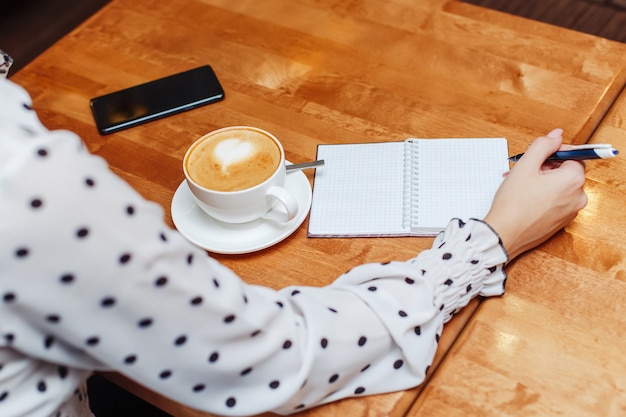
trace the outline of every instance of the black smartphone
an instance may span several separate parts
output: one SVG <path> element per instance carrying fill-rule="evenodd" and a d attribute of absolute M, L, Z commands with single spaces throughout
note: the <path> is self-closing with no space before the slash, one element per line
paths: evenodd
<path fill-rule="evenodd" d="M 206 65 L 197 68 L 94 98 L 90 100 L 90 106 L 99 132 L 104 135 L 171 115 L 219 101 L 224 99 L 224 92 L 211 66 Z"/>

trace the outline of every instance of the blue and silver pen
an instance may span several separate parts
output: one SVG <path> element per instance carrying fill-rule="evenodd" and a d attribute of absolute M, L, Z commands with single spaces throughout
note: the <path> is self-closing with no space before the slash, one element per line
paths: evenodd
<path fill-rule="evenodd" d="M 548 161 L 583 160 L 612 158 L 618 155 L 619 152 L 609 144 L 587 144 L 583 145 L 578 145 L 569 150 L 558 151 L 551 155 L 547 160 Z M 507 158 L 512 162 L 516 162 L 525 154 L 521 153 Z"/>

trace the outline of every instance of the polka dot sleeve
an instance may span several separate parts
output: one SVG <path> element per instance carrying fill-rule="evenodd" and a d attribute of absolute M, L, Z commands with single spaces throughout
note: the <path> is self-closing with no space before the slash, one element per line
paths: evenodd
<path fill-rule="evenodd" d="M 0 416 L 49 416 L 82 393 L 78 389 L 91 370 L 116 370 L 156 391 L 192 407 L 224 415 L 248 415 L 268 411 L 290 413 L 338 399 L 408 388 L 421 382 L 435 352 L 443 324 L 474 296 L 502 294 L 505 276 L 502 267 L 507 258 L 495 233 L 483 222 L 453 220 L 429 250 L 408 261 L 356 266 L 327 288 L 291 287 L 278 291 L 250 285 L 164 225 L 162 208 L 145 200 L 109 170 L 103 160 L 88 154 L 78 137 L 65 131 L 48 132 L 37 122 L 26 95 L 8 82 L 0 82 L 0 327 Z M 71 415 L 85 415 L 76 407 Z M 9 120 L 5 115 L 19 107 Z"/>

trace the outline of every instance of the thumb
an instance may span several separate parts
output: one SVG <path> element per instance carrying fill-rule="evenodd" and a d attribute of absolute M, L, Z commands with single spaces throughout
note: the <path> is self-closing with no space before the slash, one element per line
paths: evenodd
<path fill-rule="evenodd" d="M 516 165 L 528 166 L 539 169 L 544 164 L 548 157 L 558 150 L 562 143 L 562 129 L 558 128 L 553 130 L 545 136 L 539 137 L 532 143 L 524 154 L 524 155 Z"/>

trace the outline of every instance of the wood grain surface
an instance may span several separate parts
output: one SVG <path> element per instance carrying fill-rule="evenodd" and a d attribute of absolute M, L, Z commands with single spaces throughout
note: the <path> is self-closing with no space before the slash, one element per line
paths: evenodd
<path fill-rule="evenodd" d="M 206 0 L 114 0 L 12 77 L 33 95 L 34 105 L 46 127 L 72 130 L 83 138 L 90 150 L 106 159 L 112 169 L 145 196 L 163 206 L 165 221 L 172 225 L 169 209 L 174 192 L 183 179 L 182 158 L 189 145 L 206 132 L 229 125 L 251 125 L 271 131 L 283 142 L 288 160 L 299 163 L 315 158 L 317 144 L 392 141 L 413 137 L 507 137 L 511 154 L 522 152 L 535 137 L 561 126 L 569 142 L 582 143 L 589 139 L 626 82 L 626 45 L 454 1 L 432 0 L 272 0 L 256 1 Z M 486 304 L 471 318 L 480 302 L 475 300 L 446 326 L 432 371 L 443 359 L 443 371 L 435 387 L 467 368 L 464 400 L 478 399 L 474 409 L 494 407 L 482 390 L 481 364 L 493 355 L 505 355 L 497 347 L 506 344 L 494 324 L 518 320 L 519 352 L 535 355 L 537 372 L 546 370 L 540 359 L 552 363 L 566 354 L 552 345 L 557 341 L 567 348 L 568 324 L 579 326 L 609 317 L 599 302 L 606 303 L 617 317 L 622 310 L 617 300 L 603 300 L 624 282 L 606 278 L 606 268 L 623 275 L 623 255 L 602 238 L 623 235 L 605 212 L 607 230 L 595 231 L 586 219 L 602 208 L 615 187 L 624 187 L 611 174 L 598 171 L 598 178 L 589 181 L 594 201 L 573 225 L 543 247 L 510 266 L 510 295 Z M 430 238 L 307 239 L 307 221 L 291 237 L 269 249 L 245 255 L 213 255 L 249 282 L 279 288 L 290 284 L 325 285 L 356 264 L 409 258 L 432 243 Z M 107 136 L 98 135 L 89 108 L 89 98 L 205 64 L 212 64 L 227 94 L 224 101 Z M 327 416 L 403 416 L 419 397 L 417 407 L 438 407 L 428 383 L 409 391 L 342 401 L 303 414 Z M 177 417 L 203 415 L 118 378 L 119 382 Z M 492 380 L 493 390 L 520 382 L 519 395 L 532 394 L 527 383 L 514 377 L 526 366 L 513 360 L 502 383 Z M 584 283 L 593 290 L 587 295 L 575 290 Z M 585 349 L 591 354 L 594 340 L 590 331 Z M 567 372 L 552 378 L 565 386 Z M 453 343 L 472 318 L 459 343 Z M 545 322 L 559 325 L 554 329 L 540 325 Z M 587 250 L 604 257 L 587 257 Z M 616 199 L 611 208 L 623 209 Z M 487 339 L 476 341 L 476 331 Z M 429 395 L 418 397 L 424 386 Z M 484 379 L 494 376 L 486 369 Z"/>
<path fill-rule="evenodd" d="M 618 417 L 626 415 L 626 278 L 626 157 L 626 91 L 589 141 L 593 143 L 611 143 L 623 153 L 613 160 L 588 161 L 586 190 L 589 197 L 589 206 L 561 234 L 538 250 L 525 255 L 508 268 L 509 277 L 506 296 L 484 301 L 408 415 L 413 416 L 589 416 Z"/>

